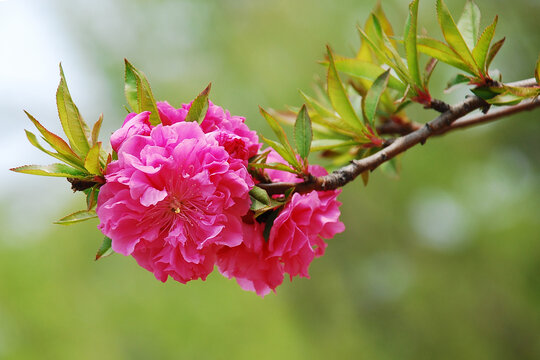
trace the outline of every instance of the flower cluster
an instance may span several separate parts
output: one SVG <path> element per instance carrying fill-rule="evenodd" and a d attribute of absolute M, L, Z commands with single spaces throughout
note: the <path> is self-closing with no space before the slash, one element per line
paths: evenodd
<path fill-rule="evenodd" d="M 324 254 L 326 244 L 322 238 L 328 239 L 344 230 L 344 224 L 339 221 L 341 203 L 337 201 L 337 197 L 341 190 L 319 192 L 315 191 L 306 194 L 295 193 L 279 213 L 275 219 L 267 242 L 263 236 L 264 223 L 259 223 L 256 218 L 251 224 L 243 223 L 244 241 L 240 245 L 231 248 L 223 247 L 218 254 L 218 269 L 228 278 L 234 277 L 243 289 L 253 291 L 260 295 L 265 295 L 278 286 L 283 282 L 284 273 L 288 273 L 291 279 L 295 276 L 309 277 L 308 268 L 313 259 Z M 276 170 L 266 170 L 272 181 L 293 182 L 301 181 L 293 174 Z M 268 162 L 285 164 L 284 160 L 273 150 L 268 156 Z M 310 173 L 316 176 L 327 175 L 326 170 L 319 166 L 309 166 Z"/>
<path fill-rule="evenodd" d="M 243 289 L 255 291 L 264 296 L 283 282 L 284 272 L 292 276 L 308 276 L 308 267 L 313 258 L 322 255 L 326 246 L 322 238 L 330 238 L 345 227 L 338 219 L 340 203 L 335 199 L 340 191 L 314 192 L 305 195 L 294 194 L 275 218 L 268 241 L 263 238 L 264 225 L 251 216 L 249 191 L 255 184 L 247 169 L 248 159 L 256 155 L 260 148 L 257 135 L 244 124 L 244 118 L 231 115 L 220 107 L 211 103 L 201 124 L 185 121 L 190 103 L 177 109 L 165 102 L 157 103 L 161 124 L 153 126 L 149 123 L 150 112 L 133 113 L 128 115 L 122 127 L 111 135 L 111 144 L 119 158 L 108 165 L 105 176 L 107 183 L 100 188 L 97 210 L 101 231 L 112 240 L 112 249 L 120 254 L 133 256 L 140 265 L 154 274 L 156 278 L 164 282 L 170 277 L 183 283 L 196 279 L 205 279 L 217 264 L 221 273 L 230 278 L 234 277 Z M 268 174 L 274 181 L 296 181 L 295 175 L 269 169 Z M 316 176 L 326 173 L 321 167 L 311 167 L 310 171 Z M 271 161 L 282 161 L 276 153 L 270 153 Z"/>

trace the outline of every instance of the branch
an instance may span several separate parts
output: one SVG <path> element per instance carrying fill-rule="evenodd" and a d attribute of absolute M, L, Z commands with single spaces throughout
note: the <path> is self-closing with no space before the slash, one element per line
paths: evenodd
<path fill-rule="evenodd" d="M 372 171 L 385 162 L 404 152 L 419 143 L 424 144 L 429 137 L 443 134 L 449 131 L 487 122 L 516 113 L 540 107 L 540 100 L 536 98 L 523 101 L 519 104 L 498 109 L 489 113 L 467 118 L 462 117 L 475 110 L 488 105 L 481 97 L 471 96 L 462 102 L 452 106 L 445 112 L 441 114 L 436 118 L 417 129 L 405 135 L 385 143 L 389 145 L 372 155 L 358 160 L 353 160 L 347 165 L 325 176 L 318 177 L 299 183 L 278 183 L 258 184 L 258 186 L 266 190 L 270 195 L 283 193 L 293 187 L 296 192 L 305 193 L 315 190 L 320 191 L 333 190 L 343 186 L 352 181 L 359 175 L 365 171 Z M 508 84 L 514 86 L 538 86 L 534 78 Z"/>

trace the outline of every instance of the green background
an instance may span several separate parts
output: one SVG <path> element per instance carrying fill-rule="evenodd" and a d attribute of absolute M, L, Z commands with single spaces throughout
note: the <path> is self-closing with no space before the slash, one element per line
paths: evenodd
<path fill-rule="evenodd" d="M 57 63 L 61 60 L 73 95 L 87 121 L 94 122 L 102 111 L 106 117 L 102 140 L 123 122 L 123 57 L 147 74 L 157 97 L 178 106 L 189 101 L 211 81 L 211 101 L 247 118 L 247 125 L 269 136 L 270 132 L 258 113 L 258 106 L 280 109 L 301 104 L 298 88 L 311 93 L 311 83 L 325 73 L 319 64 L 328 43 L 339 54 L 352 55 L 359 42 L 354 26 L 365 21 L 375 1 L 263 1 L 243 0 L 211 1 L 57 0 L 45 2 L 8 0 L 0 3 L 1 40 L 0 103 L 4 150 L 2 157 L 0 238 L 0 359 L 540 359 L 540 112 L 519 114 L 496 123 L 434 139 L 402 156 L 399 181 L 376 171 L 366 189 L 359 180 L 347 186 L 341 195 L 343 220 L 348 230 L 330 240 L 326 255 L 311 263 L 310 278 L 287 282 L 263 299 L 215 273 L 205 282 L 197 281 L 184 285 L 170 281 L 163 285 L 129 258 L 117 255 L 96 262 L 92 259 L 102 239 L 95 222 L 71 227 L 52 225 L 52 221 L 83 206 L 83 197 L 71 194 L 66 181 L 8 173 L 7 167 L 49 161 L 25 141 L 23 128 L 31 129 L 21 110 L 26 108 L 49 128 L 58 131 L 53 95 L 58 81 Z M 540 5 L 536 0 L 479 1 L 485 27 L 497 13 L 500 17 L 496 38 L 508 37 L 495 63 L 507 82 L 531 77 L 540 47 L 538 20 Z M 442 87 L 452 73 L 444 64 L 437 69 L 432 82 L 435 95 L 451 102 L 464 98 L 465 90 L 443 96 Z M 383 6 L 398 33 L 403 28 L 407 5 L 405 1 L 383 1 Z M 433 1 L 422 1 L 419 25 L 440 38 Z M 425 122 L 437 114 L 415 107 L 410 117 Z M 460 14 L 464 1 L 447 1 L 452 13 Z"/>

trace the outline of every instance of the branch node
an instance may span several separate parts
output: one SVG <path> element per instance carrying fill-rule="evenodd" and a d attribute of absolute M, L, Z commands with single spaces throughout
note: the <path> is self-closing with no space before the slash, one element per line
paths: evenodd
<path fill-rule="evenodd" d="M 450 110 L 450 105 L 443 101 L 436 99 L 432 99 L 430 103 L 429 108 L 433 109 L 441 113 L 444 113 Z"/>

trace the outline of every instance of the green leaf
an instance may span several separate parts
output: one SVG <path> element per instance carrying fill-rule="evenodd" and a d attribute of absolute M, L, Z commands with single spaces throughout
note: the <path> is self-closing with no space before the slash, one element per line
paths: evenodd
<path fill-rule="evenodd" d="M 445 4 L 442 0 L 437 0 L 437 10 L 438 18 L 444 37 L 449 45 L 453 50 L 462 60 L 466 64 L 469 69 L 468 71 L 475 75 L 480 76 L 478 69 L 471 52 L 455 23 Z"/>
<path fill-rule="evenodd" d="M 405 28 L 404 35 L 404 44 L 406 52 L 406 57 L 408 66 L 408 70 L 411 77 L 414 82 L 418 87 L 422 87 L 422 82 L 420 76 L 418 61 L 417 42 L 416 44 L 417 34 L 417 27 L 418 5 L 418 0 L 415 0 L 410 3 L 409 8 L 409 12 Z"/>
<path fill-rule="evenodd" d="M 426 63 L 424 70 L 423 77 L 423 87 L 428 90 L 428 85 L 432 74 L 435 68 L 438 63 L 438 59 L 432 58 Z"/>
<path fill-rule="evenodd" d="M 494 58 L 497 54 L 504 43 L 505 41 L 505 37 L 500 40 L 494 43 L 491 47 L 488 54 L 485 67 L 488 70 Z"/>
<path fill-rule="evenodd" d="M 369 171 L 365 171 L 361 173 L 361 176 L 364 186 L 367 186 L 369 181 Z"/>
<path fill-rule="evenodd" d="M 468 77 L 462 74 L 457 74 L 456 76 L 449 80 L 444 91 L 447 92 L 451 91 L 452 88 L 460 84 L 466 83 L 470 82 L 471 79 Z"/>
<path fill-rule="evenodd" d="M 91 188 L 83 191 L 86 193 L 86 196 L 87 210 L 91 210 L 96 206 L 97 202 L 97 198 L 99 193 L 99 189 L 96 185 Z"/>
<path fill-rule="evenodd" d="M 271 199 L 266 191 L 259 187 L 255 186 L 249 191 L 249 195 L 253 198 L 262 203 L 262 204 L 269 205 L 271 201 Z"/>
<path fill-rule="evenodd" d="M 97 214 L 96 214 L 95 210 L 82 210 L 75 212 L 64 217 L 53 223 L 55 224 L 68 225 L 88 220 L 93 218 L 97 218 Z"/>
<path fill-rule="evenodd" d="M 154 125 L 161 123 L 155 99 L 148 81 L 144 73 L 138 70 L 125 58 L 125 93 L 126 99 L 133 111 L 139 113 L 145 111 L 151 111 L 149 119 L 151 124 Z"/>
<path fill-rule="evenodd" d="M 492 24 L 487 27 L 486 28 L 481 35 L 476 45 L 473 50 L 473 56 L 476 62 L 481 69 L 484 75 L 488 75 L 488 69 L 486 65 L 490 45 L 494 35 L 496 26 L 497 25 L 498 17 L 496 16 Z"/>
<path fill-rule="evenodd" d="M 83 158 L 89 149 L 89 130 L 72 99 L 65 78 L 61 64 L 60 65 L 60 75 L 61 79 L 56 94 L 56 98 L 59 117 L 64 131 L 74 152 L 80 157 Z"/>
<path fill-rule="evenodd" d="M 318 113 L 311 115 L 312 122 L 316 124 L 320 125 L 328 129 L 333 132 L 349 137 L 353 137 L 357 135 L 357 130 L 341 120 L 336 113 L 326 108 L 316 100 L 313 98 L 300 91 L 300 92 L 309 108 Z"/>
<path fill-rule="evenodd" d="M 381 6 L 380 1 L 378 1 L 375 7 L 372 12 L 378 20 L 384 32 L 388 37 L 392 37 L 394 35 L 392 27 L 388 19 Z M 368 61 L 372 61 L 372 56 L 370 50 L 370 45 L 365 42 L 362 42 L 359 50 L 356 57 L 361 60 Z M 365 23 L 364 30 L 370 36 L 374 35 L 375 31 L 373 21 L 373 17 L 369 16 Z"/>
<path fill-rule="evenodd" d="M 325 117 L 334 117 L 335 113 L 331 110 L 327 108 L 318 101 L 312 97 L 311 97 L 300 90 L 299 92 L 304 99 L 306 101 L 307 105 L 317 112 L 320 116 Z"/>
<path fill-rule="evenodd" d="M 311 143 L 313 139 L 312 127 L 311 120 L 308 113 L 305 105 L 303 105 L 298 113 L 295 123 L 294 128 L 294 133 L 296 148 L 298 153 L 305 162 L 310 152 Z"/>
<path fill-rule="evenodd" d="M 438 40 L 428 37 L 419 36 L 417 39 L 417 49 L 423 53 L 459 69 L 475 75 L 474 71 L 472 71 L 468 65 L 464 63 L 460 57 L 456 55 L 452 49 L 446 44 Z"/>
<path fill-rule="evenodd" d="M 510 93 L 519 97 L 524 98 L 531 98 L 540 95 L 540 88 L 538 87 L 516 87 L 514 86 L 504 85 L 504 89 L 508 91 Z"/>
<path fill-rule="evenodd" d="M 100 158 L 101 142 L 97 142 L 88 152 L 84 163 L 84 167 L 88 170 L 90 174 L 97 175 L 102 175 L 102 172 L 100 164 Z"/>
<path fill-rule="evenodd" d="M 523 100 L 523 97 L 519 96 L 516 95 L 509 92 L 504 92 L 506 93 L 498 94 L 498 95 L 486 100 L 489 104 L 502 106 L 506 106 L 515 105 L 519 103 Z"/>
<path fill-rule="evenodd" d="M 92 131 L 92 146 L 96 144 L 98 142 L 99 134 L 103 120 L 103 113 L 102 115 L 101 113 L 99 118 L 94 125 Z"/>
<path fill-rule="evenodd" d="M 301 168 L 300 164 L 296 158 L 296 154 L 294 150 L 290 144 L 288 140 L 285 132 L 275 118 L 270 115 L 267 111 L 260 107 L 260 112 L 263 116 L 274 132 L 283 148 L 288 154 L 288 158 L 285 158 L 283 155 L 281 156 L 296 168 Z M 276 148 L 269 143 L 270 146 L 274 147 L 275 150 L 278 151 Z"/>
<path fill-rule="evenodd" d="M 311 145 L 311 151 L 320 151 L 329 150 L 342 147 L 358 145 L 359 143 L 356 141 L 351 140 L 331 139 L 322 139 L 318 140 L 314 140 Z"/>
<path fill-rule="evenodd" d="M 327 49 L 329 60 L 329 65 L 327 75 L 327 79 L 328 95 L 333 106 L 337 113 L 340 115 L 341 119 L 357 131 L 361 132 L 366 129 L 358 117 L 352 106 L 342 83 L 337 72 L 333 58 L 333 54 L 328 46 Z"/>
<path fill-rule="evenodd" d="M 74 152 L 64 140 L 58 136 L 50 132 L 37 121 L 32 115 L 25 111 L 25 113 L 42 135 L 44 140 L 54 149 L 61 155 L 62 155 L 71 162 L 79 164 L 82 162 L 78 155 Z"/>
<path fill-rule="evenodd" d="M 387 70 L 376 79 L 364 98 L 364 108 L 363 106 L 365 117 L 371 126 L 372 129 L 375 129 L 374 122 L 375 117 L 377 108 L 382 94 L 386 89 L 388 81 L 390 70 Z"/>
<path fill-rule="evenodd" d="M 374 28 L 378 37 L 381 39 L 383 49 L 386 54 L 387 63 L 397 74 L 400 79 L 404 82 L 409 84 L 414 82 L 409 75 L 409 71 L 402 59 L 400 55 L 397 51 L 392 42 L 388 37 L 383 31 L 382 27 L 377 17 L 372 13 Z"/>
<path fill-rule="evenodd" d="M 487 101 L 488 100 L 500 94 L 500 93 L 499 89 L 495 89 L 491 87 L 481 86 L 482 87 L 477 87 L 470 90 L 475 94 L 475 95 Z"/>
<path fill-rule="evenodd" d="M 190 121 L 194 121 L 200 124 L 204 119 L 208 110 L 209 102 L 208 98 L 211 87 L 211 82 L 195 99 L 192 104 L 187 114 L 185 121 L 189 122 Z"/>
<path fill-rule="evenodd" d="M 373 81 L 381 74 L 385 71 L 379 65 L 358 59 L 341 57 L 334 55 L 334 62 L 337 70 L 350 76 L 361 79 Z M 400 92 L 404 91 L 406 86 L 399 80 L 393 76 L 389 76 L 389 80 L 388 87 L 396 90 Z M 324 62 L 322 64 L 328 67 L 328 62 Z"/>
<path fill-rule="evenodd" d="M 272 210 L 267 218 L 265 222 L 265 226 L 263 232 L 263 237 L 266 242 L 268 242 L 272 226 L 273 226 L 275 220 L 278 216 L 281 210 L 279 207 L 278 209 Z"/>
<path fill-rule="evenodd" d="M 88 177 L 88 174 L 72 167 L 64 164 L 56 163 L 57 164 L 45 165 L 27 165 L 14 168 L 10 169 L 12 171 L 22 173 L 45 176 L 62 177 L 84 178 Z"/>
<path fill-rule="evenodd" d="M 291 164 L 294 168 L 300 172 L 301 172 L 302 168 L 297 160 L 295 155 L 290 153 L 290 151 L 286 150 L 284 146 L 261 135 L 261 139 L 265 142 L 277 152 L 287 163 Z"/>
<path fill-rule="evenodd" d="M 481 15 L 480 10 L 476 4 L 471 0 L 467 0 L 462 14 L 458 22 L 457 27 L 462 35 L 469 49 L 473 49 L 474 48 L 479 35 L 480 29 L 480 21 Z"/>
<path fill-rule="evenodd" d="M 96 261 L 100 259 L 108 256 L 114 253 L 111 246 L 112 246 L 112 239 L 105 237 L 101 245 L 96 254 L 95 261 L 96 259 Z"/>
<path fill-rule="evenodd" d="M 25 131 L 27 138 L 31 144 L 43 152 L 55 158 L 68 164 L 81 171 L 85 171 L 85 170 L 80 164 L 81 160 L 77 160 L 77 162 L 73 162 L 72 159 L 58 153 L 52 152 L 42 147 L 40 143 L 38 141 L 36 135 L 31 132 L 27 130 L 25 130 Z"/>

